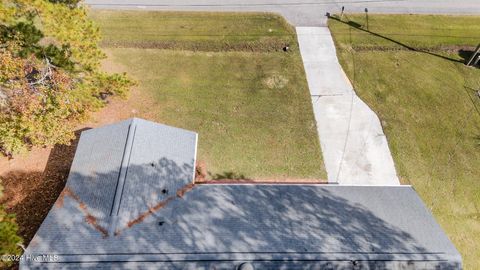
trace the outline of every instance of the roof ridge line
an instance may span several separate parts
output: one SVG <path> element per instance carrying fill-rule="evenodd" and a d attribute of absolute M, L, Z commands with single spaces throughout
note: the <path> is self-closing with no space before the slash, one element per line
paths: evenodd
<path fill-rule="evenodd" d="M 118 177 L 113 203 L 110 215 L 110 219 L 108 233 L 109 236 L 113 236 L 117 227 L 118 215 L 122 198 L 124 188 L 127 176 L 134 140 L 137 124 L 134 117 L 129 126 L 123 154 Z"/>

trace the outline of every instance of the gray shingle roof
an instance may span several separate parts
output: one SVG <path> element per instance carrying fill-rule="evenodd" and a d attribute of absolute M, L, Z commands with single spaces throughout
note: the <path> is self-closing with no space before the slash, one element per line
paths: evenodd
<path fill-rule="evenodd" d="M 233 269 L 243 262 L 251 262 L 256 269 L 356 269 L 355 267 L 396 269 L 402 265 L 422 269 L 461 269 L 461 257 L 411 186 L 383 187 L 320 185 L 260 185 L 244 184 L 190 185 L 193 178 L 197 135 L 191 132 L 137 119 L 133 119 L 82 133 L 65 191 L 50 212 L 28 247 L 26 254 L 56 254 L 56 259 L 41 262 L 23 259 L 21 269 Z"/>

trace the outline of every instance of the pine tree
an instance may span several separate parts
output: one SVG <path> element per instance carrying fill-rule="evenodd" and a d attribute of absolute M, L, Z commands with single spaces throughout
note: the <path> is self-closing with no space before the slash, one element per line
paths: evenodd
<path fill-rule="evenodd" d="M 72 139 L 74 127 L 88 116 L 88 113 L 99 108 L 105 104 L 105 97 L 112 95 L 126 95 L 132 83 L 124 74 L 108 74 L 100 70 L 100 62 L 105 56 L 97 45 L 101 37 L 98 29 L 88 17 L 86 8 L 76 0 L 3 0 L 0 4 L 0 151 L 7 156 L 27 150 L 32 146 L 47 146 L 59 143 L 67 143 Z"/>

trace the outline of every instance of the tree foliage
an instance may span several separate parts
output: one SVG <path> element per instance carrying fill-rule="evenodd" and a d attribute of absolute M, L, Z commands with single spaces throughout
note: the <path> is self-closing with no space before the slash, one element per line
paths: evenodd
<path fill-rule="evenodd" d="M 22 238 L 18 236 L 17 231 L 18 233 L 18 226 L 15 222 L 15 218 L 14 215 L 8 214 L 5 211 L 3 205 L 0 205 L 0 255 L 18 255 L 21 253 L 21 249 L 19 245 L 22 243 Z M 12 261 L 0 260 L 0 268 L 8 266 L 12 264 Z M 0 198 L 2 195 L 2 191 L 0 188 Z"/>
<path fill-rule="evenodd" d="M 3 0 L 0 4 L 0 151 L 8 156 L 25 150 L 34 145 L 43 146 L 69 142 L 73 135 L 73 129 L 77 123 L 87 117 L 89 112 L 99 108 L 106 102 L 105 98 L 110 95 L 125 95 L 132 83 L 124 74 L 106 74 L 100 70 L 100 62 L 104 55 L 97 45 L 100 40 L 99 30 L 87 16 L 86 9 L 78 0 Z"/>

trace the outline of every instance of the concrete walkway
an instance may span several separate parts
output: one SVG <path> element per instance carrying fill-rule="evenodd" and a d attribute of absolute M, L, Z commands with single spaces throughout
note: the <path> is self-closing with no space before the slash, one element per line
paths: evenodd
<path fill-rule="evenodd" d="M 342 69 L 338 61 L 334 44 L 329 29 L 325 27 L 297 27 L 296 30 L 311 96 L 321 145 L 329 182 L 336 182 L 347 185 L 398 185 L 399 183 L 391 154 L 379 120 L 375 113 L 356 95 L 351 84 Z"/>

